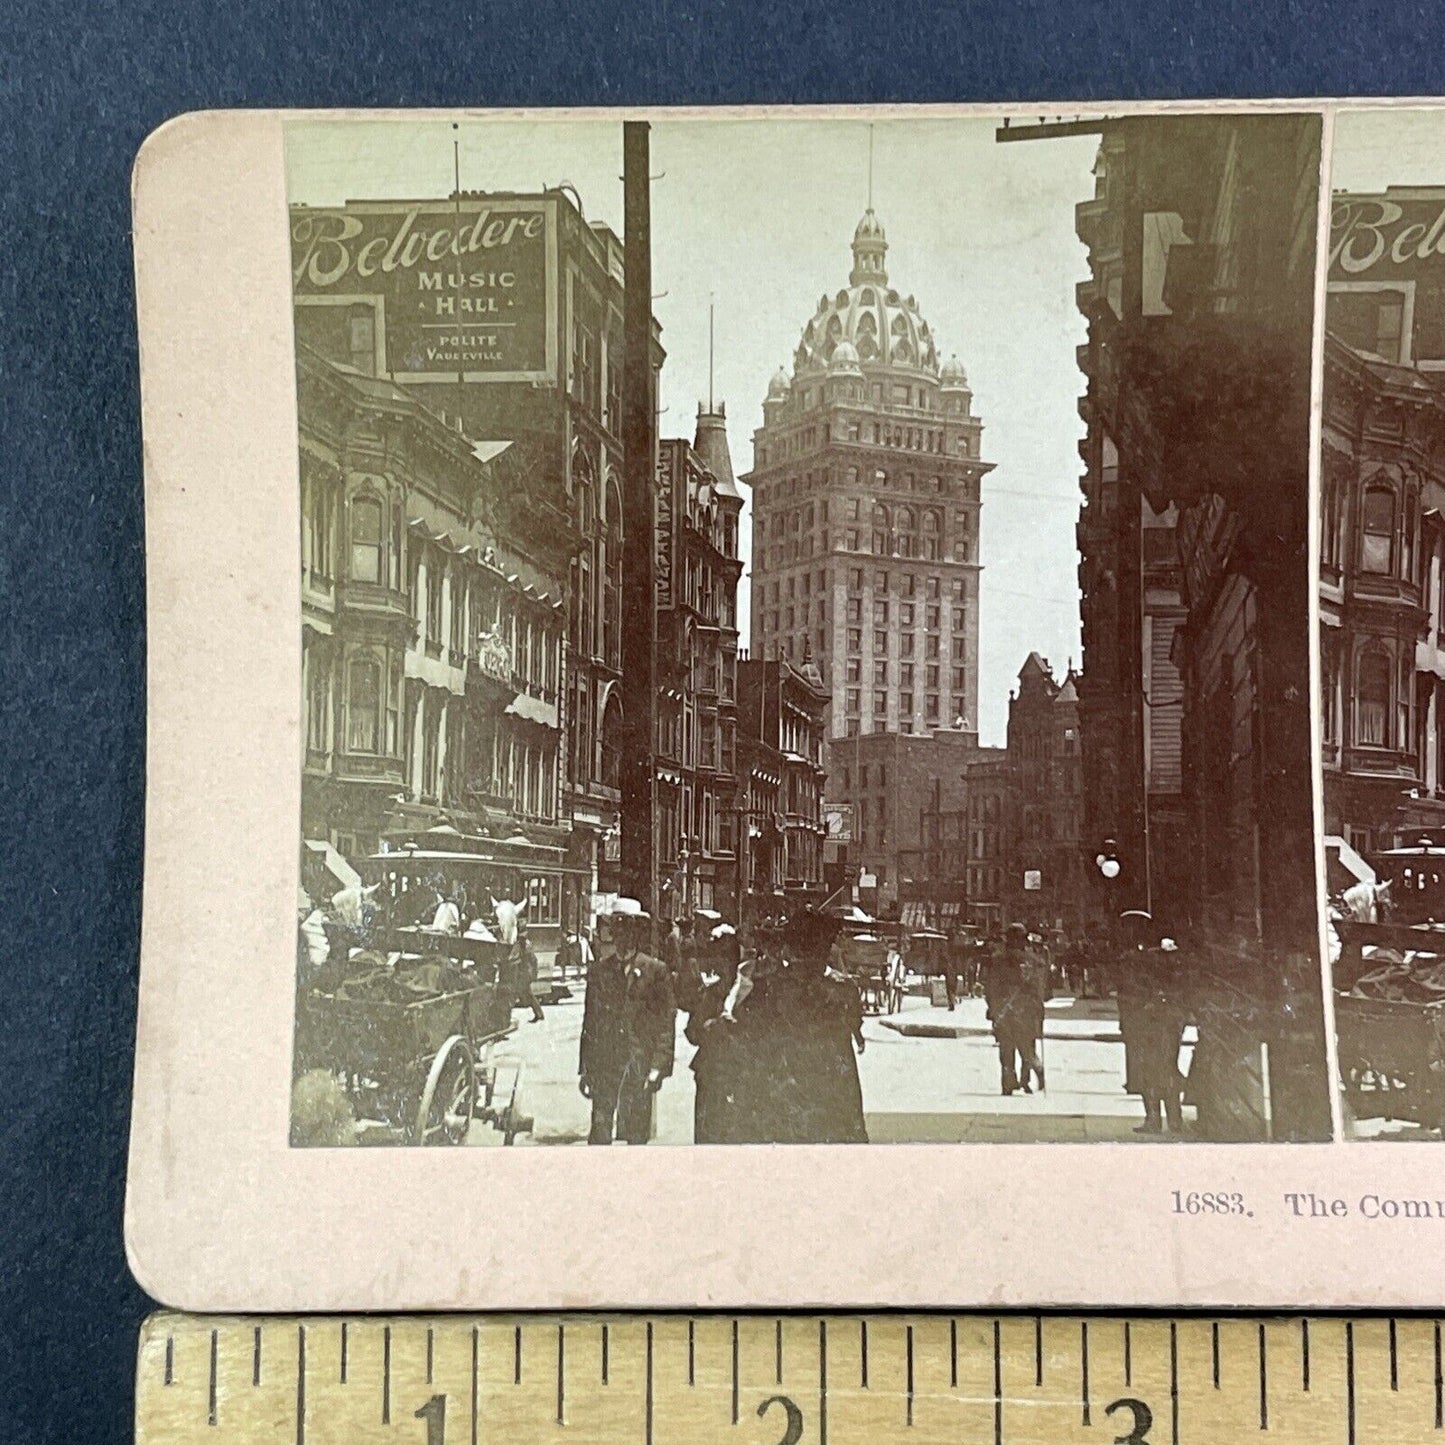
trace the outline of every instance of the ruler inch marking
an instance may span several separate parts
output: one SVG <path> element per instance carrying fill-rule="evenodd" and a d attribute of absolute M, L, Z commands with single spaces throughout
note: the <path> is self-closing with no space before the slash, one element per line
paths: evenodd
<path fill-rule="evenodd" d="M 1398 1373 L 1397 1330 L 1396 1319 L 1392 1316 L 1388 1322 L 1389 1360 L 1390 1368 L 1390 1387 L 1392 1392 L 1398 1392 Z"/>
<path fill-rule="evenodd" d="M 695 1321 L 689 1317 L 688 1324 L 688 1387 L 695 1387 Z"/>
<path fill-rule="evenodd" d="M 993 1322 L 993 1420 L 995 1445 L 1003 1445 L 1003 1400 L 1002 1375 L 1001 1323 L 996 1317 Z"/>
<path fill-rule="evenodd" d="M 1356 1435 L 1356 1392 L 1353 1323 L 1347 1320 L 1345 1328 L 1347 1439 L 1350 1445 L 1355 1445 Z"/>
<path fill-rule="evenodd" d="M 1179 1420 L 1180 1410 L 1179 1385 L 1177 1323 L 1171 1319 L 1169 1327 L 1170 1349 L 1170 1395 L 1171 1417 L 1171 1445 L 1179 1445 Z"/>
<path fill-rule="evenodd" d="M 866 1318 L 860 1320 L 860 1350 L 861 1372 L 861 1388 L 865 1390 L 869 1389 L 869 1362 L 868 1323 Z"/>
<path fill-rule="evenodd" d="M 1091 1425 L 1088 1335 L 1088 1320 L 1082 1320 L 1080 1331 L 1082 1423 L 1086 1428 Z"/>
<path fill-rule="evenodd" d="M 261 1383 L 262 1361 L 262 1330 L 258 1324 L 253 1330 L 252 1387 L 259 1387 Z"/>
<path fill-rule="evenodd" d="M 609 1326 L 604 1322 L 601 1331 L 600 1356 L 601 1374 L 601 1383 L 605 1386 L 609 1384 L 610 1364 L 610 1346 Z"/>
<path fill-rule="evenodd" d="M 1260 1321 L 1258 1325 L 1259 1408 L 1260 1430 L 1268 1430 L 1268 1374 L 1266 1328 L 1264 1322 Z"/>
<path fill-rule="evenodd" d="M 1216 1319 L 1211 1325 L 1212 1363 L 1212 1374 L 1213 1388 L 1219 1390 L 1221 1385 L 1220 1356 L 1220 1340 L 1219 1323 Z"/>
<path fill-rule="evenodd" d="M 958 1343 L 957 1318 L 950 1318 L 950 1388 L 956 1389 L 958 1385 Z"/>
<path fill-rule="evenodd" d="M 1044 1382 L 1043 1319 L 1041 1315 L 1036 1315 L 1034 1320 L 1035 1366 L 1035 1388 L 1042 1388 Z"/>
<path fill-rule="evenodd" d="M 348 1384 L 348 1354 L 349 1332 L 348 1322 L 342 1321 L 340 1332 L 339 1383 L 343 1385 Z"/>
<path fill-rule="evenodd" d="M 1305 1317 L 1301 1322 L 1301 1348 L 1302 1388 L 1303 1392 L 1310 1392 L 1311 1388 L 1310 1348 L 1309 1322 Z"/>
<path fill-rule="evenodd" d="M 735 1427 L 739 1422 L 739 1322 L 735 1317 L 731 1322 L 731 1422 Z"/>
<path fill-rule="evenodd" d="M 522 1330 L 520 1324 L 514 1327 L 514 1375 L 513 1384 L 518 1386 L 522 1385 Z"/>
<path fill-rule="evenodd" d="M 480 1327 L 474 1325 L 472 1331 L 471 1386 L 471 1445 L 478 1445 L 479 1433 L 479 1362 Z"/>
<path fill-rule="evenodd" d="M 296 1397 L 296 1445 L 305 1445 L 306 1407 L 306 1327 L 301 1323 L 298 1327 L 298 1359 Z"/>
<path fill-rule="evenodd" d="M 1434 1390 L 1435 1416 L 1434 1429 L 1445 1429 L 1445 1369 L 1442 1369 L 1442 1349 L 1441 1324 L 1437 1319 L 1433 1326 Z"/>
<path fill-rule="evenodd" d="M 819 1320 L 819 1368 L 820 1372 L 819 1399 L 819 1445 L 826 1445 L 827 1437 L 827 1410 L 828 1388 L 827 1355 L 827 1322 L 825 1318 Z"/>
<path fill-rule="evenodd" d="M 1126 1320 L 1123 1324 L 1123 1363 L 1125 1386 L 1132 1386 L 1132 1336 L 1130 1322 Z"/>
<path fill-rule="evenodd" d="M 654 1345 L 653 1324 L 650 1319 L 646 1325 L 645 1403 L 645 1445 L 653 1445 L 654 1385 Z"/>
<path fill-rule="evenodd" d="M 383 1369 L 382 1392 L 382 1424 L 389 1425 L 391 1421 L 391 1352 L 392 1334 L 391 1325 L 386 1325 L 383 1330 Z"/>
<path fill-rule="evenodd" d="M 208 1426 L 213 1427 L 217 1425 L 218 1330 L 213 1327 L 210 1332 L 208 1395 Z"/>
<path fill-rule="evenodd" d="M 914 1333 L 912 1324 L 908 1324 L 905 1331 L 906 1375 L 906 1426 L 913 1426 L 915 1383 L 914 1385 Z"/>
<path fill-rule="evenodd" d="M 174 1371 L 174 1335 L 168 1334 L 166 1338 L 165 1359 L 163 1382 L 165 1386 L 172 1386 L 175 1380 Z"/>
<path fill-rule="evenodd" d="M 428 1385 L 434 1383 L 434 1329 L 429 1325 L 426 1334 L 426 1349 L 425 1378 Z"/>
<path fill-rule="evenodd" d="M 556 1391 L 556 1421 L 558 1425 L 565 1425 L 565 1325 L 559 1321 L 557 1329 L 557 1368 Z"/>

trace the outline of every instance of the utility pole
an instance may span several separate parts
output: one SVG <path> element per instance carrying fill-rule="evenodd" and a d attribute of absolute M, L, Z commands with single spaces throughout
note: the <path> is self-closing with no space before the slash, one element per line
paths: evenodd
<path fill-rule="evenodd" d="M 623 483 L 622 646 L 621 884 L 624 893 L 638 899 L 649 913 L 657 912 L 655 816 L 656 780 L 654 752 L 656 617 L 654 577 L 655 537 L 656 406 L 653 394 L 650 229 L 650 164 L 649 125 L 645 122 L 623 123 L 624 240 L 624 362 L 622 400 Z"/>

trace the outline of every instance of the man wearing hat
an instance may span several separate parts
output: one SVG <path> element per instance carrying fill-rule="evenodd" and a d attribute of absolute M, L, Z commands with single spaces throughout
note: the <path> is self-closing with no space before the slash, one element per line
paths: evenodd
<path fill-rule="evenodd" d="M 1120 930 L 1124 945 L 1117 990 L 1119 1026 L 1125 1049 L 1125 1090 L 1141 1096 L 1146 1116 L 1135 1132 L 1148 1135 L 1183 1132 L 1182 1099 L 1184 1079 L 1177 1063 L 1188 1013 L 1183 1004 L 1177 946 L 1148 913 L 1132 909 L 1120 917 Z"/>
<path fill-rule="evenodd" d="M 1030 1094 L 1030 1076 L 1036 1074 L 1041 1089 L 1043 1085 L 1043 1068 L 1035 1046 L 1041 1031 L 1042 1004 L 1030 970 L 1028 929 L 1021 923 L 1012 923 L 1007 929 L 1002 950 L 995 952 L 983 969 L 983 982 L 988 1014 L 999 1051 L 1002 1095 L 1008 1096 L 1019 1090 Z"/>
<path fill-rule="evenodd" d="M 618 899 L 610 912 L 599 917 L 600 949 L 587 983 L 579 1055 L 579 1089 L 593 1103 L 589 1144 L 611 1144 L 615 1135 L 630 1144 L 646 1144 L 651 1136 L 654 1095 L 673 1070 L 676 1008 L 670 975 L 665 963 L 643 950 L 651 932 L 652 919 L 635 899 Z"/>
<path fill-rule="evenodd" d="M 819 1143 L 868 1143 L 857 1057 L 864 1050 L 862 1003 L 857 987 L 849 977 L 828 968 L 829 953 L 840 927 L 838 919 L 806 907 L 787 920 L 780 943 L 786 966 L 780 982 L 777 1078 L 779 1119 L 775 1137 L 784 1142 Z"/>

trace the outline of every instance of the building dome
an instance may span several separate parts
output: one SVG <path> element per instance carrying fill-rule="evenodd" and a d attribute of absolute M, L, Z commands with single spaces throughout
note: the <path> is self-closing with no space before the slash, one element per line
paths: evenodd
<path fill-rule="evenodd" d="M 786 399 L 790 391 L 791 383 L 786 371 L 781 365 L 769 383 L 767 400 L 774 401 Z"/>
<path fill-rule="evenodd" d="M 965 390 L 968 386 L 968 380 L 964 367 L 956 355 L 952 355 L 942 366 L 939 373 L 939 377 L 943 388 L 947 390 Z"/>
<path fill-rule="evenodd" d="M 903 299 L 889 286 L 885 262 L 887 245 L 882 224 L 870 207 L 859 222 L 852 246 L 854 262 L 847 288 L 820 298 L 813 318 L 806 325 L 794 357 L 794 374 L 829 369 L 839 348 L 846 346 L 844 368 L 885 365 L 916 374 L 938 376 L 938 359 L 934 339 L 912 296 Z"/>
<path fill-rule="evenodd" d="M 851 342 L 844 340 L 836 345 L 829 360 L 828 369 L 830 375 L 851 375 L 862 376 L 858 351 Z"/>

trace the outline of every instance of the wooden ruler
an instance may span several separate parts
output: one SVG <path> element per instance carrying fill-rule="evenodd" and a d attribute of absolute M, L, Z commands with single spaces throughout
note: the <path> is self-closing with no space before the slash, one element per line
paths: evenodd
<path fill-rule="evenodd" d="M 1235 1445 L 1241 1441 L 1400 1445 L 1444 1440 L 1441 1322 L 1424 1318 L 1150 1318 L 946 1315 L 479 1317 L 233 1318 L 158 1314 L 144 1326 L 137 1365 L 138 1444 L 355 1445 L 395 1441 L 426 1445 L 540 1445 L 560 1441 L 635 1445 L 850 1445 L 1089 1442 L 1093 1445 Z"/>

